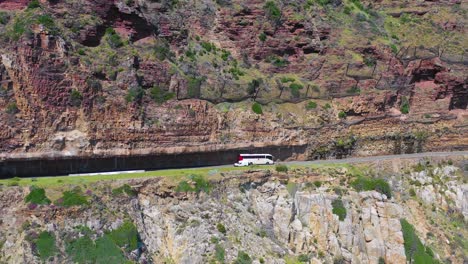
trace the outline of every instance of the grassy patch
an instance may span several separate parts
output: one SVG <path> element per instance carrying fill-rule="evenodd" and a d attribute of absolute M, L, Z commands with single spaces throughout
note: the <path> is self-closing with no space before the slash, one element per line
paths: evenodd
<path fill-rule="evenodd" d="M 31 186 L 30 189 L 30 193 L 25 197 L 25 201 L 26 203 L 39 204 L 43 204 L 43 205 L 52 203 L 51 202 L 50 199 L 47 198 L 45 194 L 45 190 L 43 188 L 39 188 L 35 186 Z"/>
<path fill-rule="evenodd" d="M 341 199 L 337 199 L 332 202 L 333 209 L 332 210 L 333 214 L 337 215 L 338 216 L 340 221 L 343 221 L 345 218 L 347 213 L 346 208 L 345 208 Z"/>
<path fill-rule="evenodd" d="M 389 185 L 386 181 L 382 179 L 377 179 L 364 177 L 360 176 L 362 177 L 359 177 L 351 183 L 352 187 L 353 187 L 358 191 L 369 191 L 374 190 L 386 195 L 390 200 L 391 196 L 392 198 L 391 189 Z"/>
<path fill-rule="evenodd" d="M 219 232 L 223 234 L 227 234 L 225 233 L 227 232 L 225 227 L 222 223 L 218 223 L 216 227 Z"/>
<path fill-rule="evenodd" d="M 410 110 L 410 107 L 409 102 L 407 98 L 408 97 L 403 96 L 401 100 L 401 104 L 400 109 L 401 113 L 406 114 L 408 114 Z"/>
<path fill-rule="evenodd" d="M 401 219 L 400 221 L 402 228 L 403 233 L 404 241 L 405 252 L 407 260 L 411 263 L 418 264 L 423 264 L 438 263 L 438 261 L 434 259 L 432 250 L 428 247 L 424 246 L 417 235 L 413 226 L 409 223 L 408 223 L 406 219 Z"/>
<path fill-rule="evenodd" d="M 137 194 L 137 192 L 132 189 L 128 184 L 125 184 L 120 187 L 116 188 L 112 190 L 112 194 L 116 196 L 121 195 L 126 195 L 132 197 L 136 196 Z"/>
<path fill-rule="evenodd" d="M 44 231 L 40 233 L 38 237 L 34 242 L 36 246 L 38 254 L 41 259 L 41 260 L 45 261 L 51 257 L 56 255 L 58 251 L 56 246 L 55 244 L 56 240 L 54 235 L 46 231 Z"/>
<path fill-rule="evenodd" d="M 286 165 L 282 164 L 278 164 L 277 166 L 276 164 L 275 170 L 278 172 L 286 172 L 288 171 L 288 167 Z"/>
<path fill-rule="evenodd" d="M 307 105 L 306 104 L 306 109 L 311 110 L 311 109 L 315 109 L 317 107 L 317 103 L 313 101 L 309 101 Z"/>
<path fill-rule="evenodd" d="M 233 263 L 234 264 L 250 264 L 252 263 L 252 259 L 251 258 L 247 253 L 243 251 L 239 251 L 237 257 Z"/>
<path fill-rule="evenodd" d="M 107 234 L 112 241 L 121 248 L 124 247 L 128 253 L 134 250 L 137 249 L 138 245 L 138 233 L 137 229 L 133 223 L 128 221 L 126 221 L 118 228 L 112 231 Z"/>
<path fill-rule="evenodd" d="M 255 102 L 252 106 L 252 111 L 257 114 L 261 114 L 259 115 L 263 114 L 263 111 L 261 105 L 259 103 Z"/>
<path fill-rule="evenodd" d="M 224 263 L 225 259 L 225 251 L 224 247 L 220 246 L 222 245 L 216 244 L 215 249 L 215 255 L 216 261 L 217 259 L 220 263 Z"/>
<path fill-rule="evenodd" d="M 186 181 L 184 181 L 180 182 L 176 189 L 177 192 L 194 192 L 199 193 L 201 192 L 210 193 L 212 187 L 208 180 L 204 177 L 201 175 L 194 174 L 189 176 L 190 182 Z"/>
<path fill-rule="evenodd" d="M 58 205 L 66 207 L 77 206 L 86 205 L 88 204 L 87 197 L 84 196 L 79 188 L 76 188 L 70 191 L 64 191 L 62 197 L 55 202 L 56 205 Z"/>

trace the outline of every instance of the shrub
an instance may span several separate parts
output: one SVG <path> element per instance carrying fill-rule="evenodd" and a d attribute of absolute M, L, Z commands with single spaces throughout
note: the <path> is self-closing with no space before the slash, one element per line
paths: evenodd
<path fill-rule="evenodd" d="M 342 119 L 346 118 L 347 115 L 346 114 L 344 111 L 340 111 L 338 114 L 338 116 L 341 120 Z"/>
<path fill-rule="evenodd" d="M 263 42 L 266 41 L 267 37 L 267 35 L 263 32 L 259 34 L 259 40 Z"/>
<path fill-rule="evenodd" d="M 232 54 L 228 51 L 224 50 L 222 50 L 221 58 L 225 61 L 229 60 L 228 59 L 231 55 Z"/>
<path fill-rule="evenodd" d="M 223 234 L 227 234 L 225 233 L 227 232 L 225 227 L 222 223 L 218 223 L 216 226 L 218 231 Z"/>
<path fill-rule="evenodd" d="M 188 86 L 188 96 L 191 98 L 198 98 L 200 95 L 200 91 L 201 85 L 204 80 L 203 76 L 199 78 L 195 77 L 189 77 L 187 84 Z"/>
<path fill-rule="evenodd" d="M 281 10 L 279 9 L 274 1 L 267 1 L 264 6 L 265 11 L 268 18 L 276 22 L 277 22 L 280 20 L 281 16 Z"/>
<path fill-rule="evenodd" d="M 166 91 L 157 86 L 154 86 L 150 91 L 150 95 L 153 100 L 158 104 L 161 104 L 175 97 L 175 93 Z"/>
<path fill-rule="evenodd" d="M 154 48 L 154 53 L 157 59 L 161 61 L 165 60 L 166 58 L 170 58 L 172 55 L 169 45 L 165 42 L 161 42 L 163 43 L 158 43 Z"/>
<path fill-rule="evenodd" d="M 77 90 L 75 89 L 73 89 L 70 94 L 70 101 L 73 106 L 80 106 L 83 98 L 82 94 Z"/>
<path fill-rule="evenodd" d="M 404 240 L 404 245 L 406 257 L 409 263 L 422 264 L 438 263 L 433 257 L 433 251 L 428 247 L 424 246 L 417 235 L 413 226 L 409 223 L 408 223 L 406 219 L 401 219 L 400 222 L 401 223 Z"/>
<path fill-rule="evenodd" d="M 279 80 L 283 83 L 294 82 L 295 80 L 295 78 L 291 77 L 283 77 Z"/>
<path fill-rule="evenodd" d="M 278 172 L 286 172 L 288 171 L 288 167 L 287 166 L 282 164 L 278 164 L 277 166 L 276 164 L 275 170 Z"/>
<path fill-rule="evenodd" d="M 212 50 L 216 50 L 216 46 L 214 44 L 207 42 L 202 42 L 201 44 L 202 48 L 206 50 L 207 52 L 211 52 Z"/>
<path fill-rule="evenodd" d="M 303 85 L 296 83 L 292 83 L 289 85 L 290 91 L 291 89 L 291 94 L 295 97 L 299 97 L 300 95 L 300 94 L 299 90 L 303 89 Z"/>
<path fill-rule="evenodd" d="M 247 91 L 249 95 L 254 95 L 257 90 L 257 89 L 263 82 L 263 81 L 260 77 L 259 79 L 255 79 L 251 81 L 248 85 Z"/>
<path fill-rule="evenodd" d="M 325 109 L 331 109 L 331 105 L 328 103 L 327 103 L 322 107 Z"/>
<path fill-rule="evenodd" d="M 124 44 L 119 34 L 112 28 L 108 28 L 106 31 L 106 38 L 107 42 L 111 48 L 118 48 L 122 46 Z"/>
<path fill-rule="evenodd" d="M 257 114 L 261 114 L 259 115 L 263 114 L 262 107 L 259 103 L 255 102 L 252 106 L 252 111 Z"/>
<path fill-rule="evenodd" d="M 53 19 L 50 15 L 46 14 L 42 15 L 40 15 L 37 19 L 37 23 L 42 24 L 45 28 L 49 29 L 53 29 L 55 28 L 55 24 Z"/>
<path fill-rule="evenodd" d="M 25 197 L 25 201 L 26 203 L 39 204 L 49 204 L 51 203 L 50 199 L 47 198 L 45 194 L 45 190 L 43 188 L 39 188 L 35 186 L 31 186 L 30 189 L 30 193 Z"/>
<path fill-rule="evenodd" d="M 308 263 L 310 259 L 310 256 L 306 254 L 302 254 L 298 256 L 297 260 L 300 262 Z"/>
<path fill-rule="evenodd" d="M 121 248 L 125 246 L 126 252 L 130 252 L 138 248 L 138 233 L 137 229 L 133 223 L 129 221 L 125 221 L 120 227 L 112 231 L 107 234 L 112 241 Z"/>
<path fill-rule="evenodd" d="M 193 183 L 193 185 L 189 184 L 187 181 L 183 181 L 179 183 L 179 184 L 176 188 L 176 192 L 194 192 L 199 193 L 201 192 L 210 193 L 212 187 L 208 180 L 207 180 L 202 176 L 193 174 L 189 176 L 189 178 Z"/>
<path fill-rule="evenodd" d="M 391 44 L 390 47 L 392 51 L 394 54 L 398 53 L 398 49 L 396 45 L 395 44 Z"/>
<path fill-rule="evenodd" d="M 354 86 L 350 88 L 346 91 L 348 95 L 349 94 L 352 95 L 355 94 L 360 94 L 361 91 L 359 87 L 355 86 Z"/>
<path fill-rule="evenodd" d="M 215 250 L 215 255 L 216 261 L 217 259 L 220 263 L 224 263 L 225 259 L 225 250 L 221 245 L 217 244 L 216 243 Z"/>
<path fill-rule="evenodd" d="M 313 101 L 309 101 L 307 105 L 306 104 L 306 109 L 311 110 L 311 109 L 315 109 L 317 107 L 317 103 Z"/>
<path fill-rule="evenodd" d="M 19 110 L 17 106 L 16 102 L 12 102 L 8 104 L 5 111 L 7 112 L 5 113 L 11 114 L 15 114 L 19 112 Z"/>
<path fill-rule="evenodd" d="M 44 261 L 48 259 L 50 257 L 56 255 L 58 251 L 56 246 L 55 244 L 56 240 L 54 235 L 46 231 L 44 231 L 39 234 L 38 238 L 34 241 L 36 246 L 39 257 Z"/>
<path fill-rule="evenodd" d="M 41 7 L 39 0 L 33 0 L 30 2 L 29 3 L 27 7 L 29 9 L 33 9 Z"/>
<path fill-rule="evenodd" d="M 383 257 L 379 257 L 378 262 L 378 264 L 385 264 L 385 259 Z"/>
<path fill-rule="evenodd" d="M 407 97 L 403 96 L 401 100 L 401 104 L 400 109 L 401 113 L 406 114 L 408 114 L 410 109 L 409 101 L 408 101 Z"/>
<path fill-rule="evenodd" d="M 416 197 L 416 193 L 414 189 L 414 188 L 411 188 L 409 191 L 410 196 L 414 197 L 415 195 Z"/>
<path fill-rule="evenodd" d="M 318 188 L 322 186 L 322 182 L 320 181 L 316 181 L 313 183 L 317 188 L 318 186 Z"/>
<path fill-rule="evenodd" d="M 362 177 L 358 177 L 356 180 L 351 183 L 352 187 L 356 189 L 358 191 L 369 191 L 374 190 L 386 195 L 390 200 L 391 196 L 392 198 L 391 189 L 389 185 L 386 181 L 382 179 L 378 179 Z"/>
<path fill-rule="evenodd" d="M 8 13 L 1 11 L 0 14 L 0 24 L 5 25 L 9 22 L 10 18 L 10 15 L 9 17 Z"/>
<path fill-rule="evenodd" d="M 63 192 L 62 198 L 58 199 L 55 203 L 55 204 L 66 207 L 76 206 L 85 205 L 89 204 L 86 197 L 82 194 L 81 190 L 77 188 L 74 189 L 70 191 L 67 191 Z"/>
<path fill-rule="evenodd" d="M 115 196 L 124 194 L 129 196 L 133 197 L 137 195 L 137 192 L 132 189 L 128 184 L 125 184 L 120 187 L 116 188 L 112 190 L 112 194 L 115 195 Z"/>
<path fill-rule="evenodd" d="M 332 202 L 333 209 L 332 210 L 333 214 L 337 215 L 338 216 L 340 221 L 343 221 L 345 218 L 347 213 L 346 208 L 345 208 L 341 199 L 337 199 Z"/>
<path fill-rule="evenodd" d="M 126 101 L 130 103 L 131 102 L 137 102 L 141 100 L 143 98 L 144 94 L 144 90 L 140 87 L 139 86 L 137 87 L 131 87 L 128 91 L 126 96 L 125 97 Z"/>
<path fill-rule="evenodd" d="M 106 234 L 94 241 L 90 239 L 88 235 L 86 235 L 66 244 L 66 251 L 68 255 L 72 258 L 74 263 L 125 263 L 125 258 L 121 250 L 107 234 Z"/>
<path fill-rule="evenodd" d="M 239 251 L 237 257 L 233 263 L 234 264 L 250 264 L 252 263 L 252 259 L 250 257 L 247 253 L 243 251 Z"/>

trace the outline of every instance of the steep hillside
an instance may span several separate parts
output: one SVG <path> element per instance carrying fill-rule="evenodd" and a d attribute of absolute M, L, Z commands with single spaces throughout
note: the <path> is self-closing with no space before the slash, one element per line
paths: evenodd
<path fill-rule="evenodd" d="M 392 1 L 326 0 L 272 1 L 204 0 L 200 1 L 170 0 L 39 0 L 25 1 L 2 0 L 0 4 L 0 157 L 86 156 L 192 152 L 260 146 L 306 146 L 303 158 L 444 150 L 467 149 L 467 34 L 466 30 L 467 6 L 466 1 Z"/>
<path fill-rule="evenodd" d="M 82 184 L 66 185 L 59 180 L 55 182 L 38 180 L 30 187 L 17 187 L 27 180 L 11 180 L 8 187 L 0 185 L 0 263 L 188 263 L 273 263 L 282 264 L 319 263 L 424 263 L 466 263 L 468 254 L 468 202 L 467 168 L 466 156 L 449 159 L 396 160 L 372 164 L 298 167 L 275 171 L 256 169 L 246 172 L 223 173 L 212 171 L 206 175 L 192 175 L 180 178 L 165 177 L 115 181 L 103 181 L 96 184 Z"/>

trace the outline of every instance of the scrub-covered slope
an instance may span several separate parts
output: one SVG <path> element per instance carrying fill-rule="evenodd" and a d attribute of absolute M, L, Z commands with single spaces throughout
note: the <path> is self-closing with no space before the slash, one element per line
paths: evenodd
<path fill-rule="evenodd" d="M 467 43 L 466 20 L 467 4 L 462 1 L 370 1 L 348 0 L 266 1 L 167 1 L 143 0 L 17 1 L 5 0 L 0 2 L 0 148 L 2 157 L 61 155 L 73 156 L 202 151 L 217 149 L 232 149 L 249 146 L 307 146 L 304 158 L 333 156 L 462 149 L 467 147 L 467 80 L 466 55 Z"/>
<path fill-rule="evenodd" d="M 60 183 L 43 186 L 40 178 L 33 187 L 0 186 L 0 263 L 187 263 L 282 263 L 362 263 L 379 264 L 402 263 L 466 263 L 467 249 L 468 190 L 466 164 L 453 160 L 392 161 L 360 166 L 330 166 L 291 168 L 286 172 L 278 167 L 281 172 L 256 169 L 246 172 L 220 173 L 212 170 L 208 175 L 193 175 L 181 178 L 160 178 L 120 181 L 104 181 L 97 184 L 64 185 Z M 21 184 L 26 178 L 18 181 L 12 180 L 9 185 Z"/>

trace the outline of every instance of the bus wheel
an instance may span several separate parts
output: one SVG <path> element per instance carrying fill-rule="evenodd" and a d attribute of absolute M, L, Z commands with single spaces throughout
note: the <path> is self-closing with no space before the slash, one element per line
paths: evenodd
<path fill-rule="evenodd" d="M 266 165 L 270 165 L 270 163 L 268 162 L 266 162 Z"/>
<path fill-rule="evenodd" d="M 248 163 L 249 167 L 250 166 L 254 164 L 251 162 Z"/>

